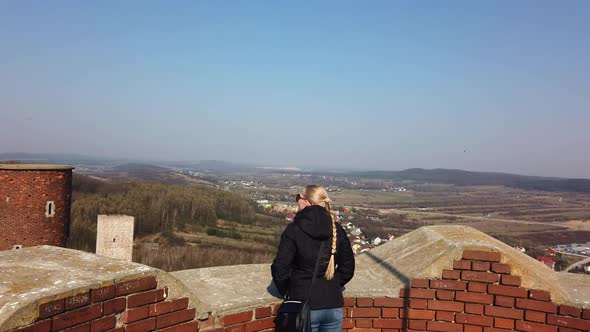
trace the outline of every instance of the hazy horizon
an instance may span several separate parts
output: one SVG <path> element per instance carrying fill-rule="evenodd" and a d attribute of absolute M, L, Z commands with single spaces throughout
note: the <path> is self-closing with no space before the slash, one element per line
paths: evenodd
<path fill-rule="evenodd" d="M 479 3 L 464 1 L 434 2 L 371 1 L 365 2 L 330 1 L 319 3 L 283 2 L 78 2 L 40 3 L 23 1 L 0 4 L 0 73 L 0 152 L 61 153 L 143 160 L 217 160 L 275 166 L 381 170 L 401 170 L 409 168 L 444 168 L 590 179 L 590 42 L 590 1 L 563 2 L 536 1 Z"/>

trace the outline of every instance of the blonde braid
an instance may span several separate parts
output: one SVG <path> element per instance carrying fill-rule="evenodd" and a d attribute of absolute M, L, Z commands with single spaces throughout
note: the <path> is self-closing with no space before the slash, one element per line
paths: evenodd
<path fill-rule="evenodd" d="M 331 202 L 327 198 L 325 201 L 325 206 L 329 214 L 332 221 L 332 233 L 333 237 L 332 239 L 331 254 L 327 269 L 325 273 L 325 278 L 328 280 L 332 280 L 335 272 L 335 258 L 337 238 L 337 232 L 334 215 Z"/>

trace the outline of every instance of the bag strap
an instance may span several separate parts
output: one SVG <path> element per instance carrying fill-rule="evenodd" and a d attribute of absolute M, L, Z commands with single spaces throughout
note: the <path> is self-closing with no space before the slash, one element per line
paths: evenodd
<path fill-rule="evenodd" d="M 306 298 L 305 302 L 307 303 L 309 300 L 311 296 L 312 290 L 316 277 L 319 268 L 319 264 L 322 251 L 324 244 L 324 242 L 321 242 L 316 261 L 313 274 L 311 283 L 307 298 Z"/>

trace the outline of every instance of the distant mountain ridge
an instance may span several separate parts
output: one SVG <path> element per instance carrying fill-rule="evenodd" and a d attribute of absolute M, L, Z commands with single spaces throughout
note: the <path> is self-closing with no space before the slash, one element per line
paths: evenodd
<path fill-rule="evenodd" d="M 453 169 L 429 169 L 414 168 L 401 171 L 378 171 L 356 172 L 348 173 L 351 175 L 363 178 L 385 179 L 397 181 L 410 180 L 422 183 L 438 183 L 464 186 L 469 185 L 499 185 L 527 190 L 556 191 L 564 191 L 573 192 L 590 193 L 590 179 L 577 179 L 550 177 L 529 176 L 505 173 L 487 172 L 478 172 Z"/>
<path fill-rule="evenodd" d="M 301 171 L 305 173 L 324 174 L 349 176 L 362 178 L 385 179 L 397 181 L 409 180 L 421 183 L 437 183 L 463 186 L 472 185 L 498 185 L 527 190 L 555 191 L 590 193 L 590 179 L 531 176 L 494 172 L 481 172 L 439 168 L 433 169 L 412 168 L 400 171 L 385 171 L 317 172 Z M 24 162 L 40 163 L 77 164 L 96 164 L 113 166 L 116 171 L 137 171 L 145 177 L 145 173 L 162 174 L 166 172 L 166 166 L 188 168 L 226 173 L 263 171 L 272 172 L 288 172 L 288 170 L 271 170 L 257 169 L 256 165 L 215 160 L 165 162 L 161 161 L 135 161 L 128 159 L 120 159 L 93 157 L 76 154 L 49 154 L 27 153 L 0 153 L 0 161 L 16 160 Z"/>

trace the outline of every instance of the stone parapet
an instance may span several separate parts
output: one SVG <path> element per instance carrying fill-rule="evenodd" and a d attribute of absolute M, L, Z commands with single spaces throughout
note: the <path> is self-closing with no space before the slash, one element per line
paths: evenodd
<path fill-rule="evenodd" d="M 429 331 L 548 331 L 553 332 L 590 330 L 590 280 L 589 276 L 558 273 L 500 242 L 469 227 L 453 226 L 423 227 L 357 258 L 357 273 L 345 291 L 344 329 L 362 332 Z M 240 332 L 271 331 L 280 300 L 272 286 L 269 265 L 243 265 L 180 271 L 169 273 L 142 265 L 57 247 L 40 246 L 18 250 L 0 252 L 0 331 L 140 331 L 209 331 Z"/>

